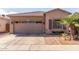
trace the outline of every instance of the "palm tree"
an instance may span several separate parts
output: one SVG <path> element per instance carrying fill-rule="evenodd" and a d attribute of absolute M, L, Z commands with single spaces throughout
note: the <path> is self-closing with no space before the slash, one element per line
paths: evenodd
<path fill-rule="evenodd" d="M 73 15 L 63 18 L 60 20 L 60 23 L 68 26 L 69 33 L 71 38 L 71 39 L 69 40 L 74 39 L 75 31 L 75 27 L 76 29 L 75 24 L 77 24 L 77 23 L 79 20 L 78 21 L 79 18 L 75 12 Z M 78 14 L 79 14 L 79 13 L 78 12 Z"/>
<path fill-rule="evenodd" d="M 75 22 L 79 27 L 79 17 L 79 12 L 75 12 L 72 16 L 76 17 L 77 19 L 78 17 L 78 19 L 75 20 Z"/>
<path fill-rule="evenodd" d="M 76 29 L 75 27 L 76 34 L 76 38 L 79 39 L 79 18 L 75 20 L 75 24 L 76 23 L 75 25 Z M 79 12 L 76 12 L 72 15 L 78 17 L 79 17 Z"/>

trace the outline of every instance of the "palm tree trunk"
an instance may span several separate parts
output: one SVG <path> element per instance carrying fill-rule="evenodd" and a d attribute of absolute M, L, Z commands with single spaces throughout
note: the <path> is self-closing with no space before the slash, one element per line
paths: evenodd
<path fill-rule="evenodd" d="M 72 25 L 73 26 L 69 26 L 69 30 L 70 36 L 70 40 L 73 40 L 74 38 L 75 32 L 74 28 L 76 28 Z"/>
<path fill-rule="evenodd" d="M 73 34 L 72 36 L 72 31 L 69 27 L 69 30 L 70 40 L 72 40 Z"/>

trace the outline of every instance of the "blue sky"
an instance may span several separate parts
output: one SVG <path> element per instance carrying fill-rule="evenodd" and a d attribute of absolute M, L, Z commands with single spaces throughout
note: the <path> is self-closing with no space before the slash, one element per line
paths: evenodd
<path fill-rule="evenodd" d="M 46 11 L 51 10 L 56 8 L 4 8 L 9 11 L 21 12 L 25 12 L 38 11 Z M 75 12 L 78 11 L 79 13 L 79 8 L 60 8 L 71 12 Z"/>
<path fill-rule="evenodd" d="M 54 8 L 0 8 L 0 14 L 9 14 L 18 13 L 27 12 L 40 11 L 46 11 L 44 12 L 51 10 L 56 9 Z M 79 8 L 60 8 L 62 9 L 73 13 L 74 12 L 79 12 Z"/>

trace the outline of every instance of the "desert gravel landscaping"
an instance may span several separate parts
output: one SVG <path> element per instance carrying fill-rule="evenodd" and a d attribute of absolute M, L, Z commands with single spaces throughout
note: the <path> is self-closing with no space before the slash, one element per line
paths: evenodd
<path fill-rule="evenodd" d="M 19 36 L 12 34 L 5 34 L 7 35 L 4 34 L 0 36 L 1 37 L 0 40 L 0 50 L 3 51 L 56 51 L 61 50 L 59 51 L 66 50 L 79 50 L 79 41 L 73 41 L 75 40 L 69 41 L 68 40 L 66 41 L 58 36 L 48 36 L 50 35 L 46 36 L 48 35 L 44 36 L 32 36 L 34 35 L 29 36 L 25 35 L 26 36 Z"/>

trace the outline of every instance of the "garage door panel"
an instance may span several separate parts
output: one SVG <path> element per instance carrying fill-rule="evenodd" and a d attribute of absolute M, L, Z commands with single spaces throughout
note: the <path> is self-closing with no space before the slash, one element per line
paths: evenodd
<path fill-rule="evenodd" d="M 33 23 L 17 23 L 19 24 L 15 24 L 15 33 L 43 33 L 44 28 L 43 24 L 37 23 L 39 24 Z"/>

